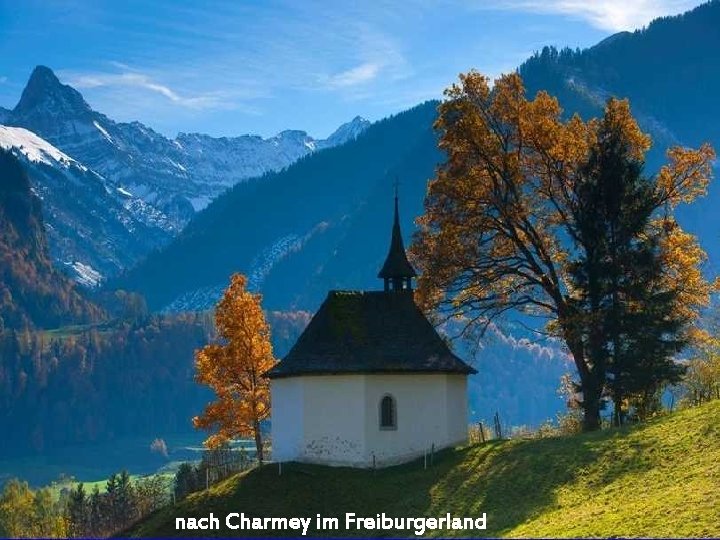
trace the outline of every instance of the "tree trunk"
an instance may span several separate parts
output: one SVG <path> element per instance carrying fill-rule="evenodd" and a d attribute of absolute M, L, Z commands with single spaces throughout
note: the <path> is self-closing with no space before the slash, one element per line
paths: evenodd
<path fill-rule="evenodd" d="M 580 404 L 583 411 L 583 431 L 592 431 L 600 429 L 601 425 L 600 420 L 600 410 L 603 381 L 598 381 L 598 375 L 595 369 L 591 369 L 588 365 L 583 344 L 581 340 L 577 338 L 570 325 L 565 325 L 565 330 L 564 335 L 566 343 L 571 353 L 579 374 L 583 398 Z M 601 372 L 603 376 L 605 372 Z"/>
<path fill-rule="evenodd" d="M 613 423 L 616 427 L 621 427 L 623 422 L 622 407 L 622 399 L 618 394 L 614 399 Z"/>
<path fill-rule="evenodd" d="M 591 386 L 590 388 L 583 388 L 583 400 L 582 404 L 583 412 L 583 432 L 599 430 L 601 426 L 600 417 L 600 392 Z"/>
<path fill-rule="evenodd" d="M 259 463 L 262 464 L 264 460 L 263 444 L 261 431 L 259 422 L 255 420 L 253 427 L 256 449 L 256 456 Z"/>

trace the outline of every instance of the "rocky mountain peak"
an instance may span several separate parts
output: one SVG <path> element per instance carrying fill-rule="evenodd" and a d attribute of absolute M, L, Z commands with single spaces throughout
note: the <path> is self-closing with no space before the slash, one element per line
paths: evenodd
<path fill-rule="evenodd" d="M 358 137 L 370 124 L 369 121 L 360 116 L 355 116 L 352 120 L 341 125 L 324 141 L 324 145 L 329 147 L 343 144 Z"/>
<path fill-rule="evenodd" d="M 181 134 L 173 141 L 140 122 L 117 122 L 90 107 L 78 91 L 60 81 L 50 68 L 38 65 L 34 70 L 14 111 L 0 111 L 0 143 L 0 148 L 9 148 L 21 158 L 47 211 L 51 253 L 54 259 L 78 274 L 78 281 L 87 284 L 98 276 L 111 276 L 134 263 L 149 251 L 158 247 L 183 228 L 193 215 L 230 187 L 249 178 L 261 177 L 267 172 L 281 170 L 310 153 L 355 138 L 365 121 L 356 117 L 333 141 L 316 141 L 303 130 L 287 130 L 268 138 L 245 135 L 219 138 L 200 134 Z"/>
<path fill-rule="evenodd" d="M 79 92 L 70 86 L 62 84 L 53 71 L 45 66 L 37 66 L 32 73 L 18 103 L 13 111 L 14 120 L 28 115 L 34 116 L 40 113 L 46 116 L 76 118 L 90 114 L 92 111 Z"/>

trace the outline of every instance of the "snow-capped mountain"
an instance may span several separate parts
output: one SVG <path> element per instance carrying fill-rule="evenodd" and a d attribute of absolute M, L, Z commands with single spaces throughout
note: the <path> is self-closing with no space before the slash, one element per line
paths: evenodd
<path fill-rule="evenodd" d="M 304 156 L 314 151 L 341 144 L 353 139 L 368 125 L 367 121 L 359 117 L 342 126 L 326 140 L 315 140 L 304 131 L 296 130 L 286 130 L 271 138 L 265 139 L 258 136 L 247 135 L 236 137 L 222 137 L 218 138 L 196 133 L 180 133 L 174 142 L 183 152 L 182 162 L 193 172 L 193 176 L 202 187 L 201 196 L 189 199 L 196 211 L 202 209 L 214 198 L 227 188 L 245 179 L 259 176 L 266 172 L 280 170 Z"/>
<path fill-rule="evenodd" d="M 305 155 L 319 149 L 338 145 L 356 137 L 370 122 L 358 117 L 341 127 L 326 140 L 315 140 L 303 131 L 288 130 L 268 139 L 251 135 L 217 138 L 199 134 L 181 134 L 173 141 L 138 122 L 119 123 L 92 109 L 77 90 L 61 83 L 49 67 L 37 66 L 33 72 L 17 106 L 9 114 L 4 123 L 29 129 L 81 163 L 101 174 L 116 186 L 139 197 L 168 216 L 176 227 L 181 228 L 197 210 L 201 209 L 224 190 L 242 180 L 283 168 Z"/>
<path fill-rule="evenodd" d="M 369 126 L 369 122 L 358 115 L 349 122 L 342 125 L 325 140 L 316 141 L 316 149 L 322 149 L 341 145 L 347 142 L 355 139 Z"/>
<path fill-rule="evenodd" d="M 132 265 L 154 248 L 162 245 L 183 228 L 192 216 L 229 187 L 246 179 L 284 168 L 309 153 L 355 139 L 370 123 L 357 116 L 324 140 L 315 140 L 304 131 L 287 130 L 267 139 L 250 135 L 217 138 L 201 134 L 180 134 L 173 141 L 138 122 L 119 123 L 92 109 L 77 90 L 60 82 L 51 69 L 39 65 L 33 72 L 15 108 L 0 110 L 0 146 L 12 149 L 25 163 L 36 190 L 43 200 L 52 255 L 82 283 L 91 285 Z"/>
<path fill-rule="evenodd" d="M 79 282 L 88 286 L 94 286 L 106 276 L 132 264 L 149 251 L 166 243 L 176 231 L 168 217 L 143 201 L 116 187 L 101 176 L 26 129 L 0 125 L 0 148 L 9 150 L 21 160 L 32 180 L 33 190 L 42 201 L 44 217 L 52 258 Z"/>

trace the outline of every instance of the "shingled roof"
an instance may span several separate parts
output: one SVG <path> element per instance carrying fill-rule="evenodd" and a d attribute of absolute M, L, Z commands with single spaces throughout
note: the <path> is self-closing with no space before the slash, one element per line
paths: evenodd
<path fill-rule="evenodd" d="M 331 291 L 315 316 L 286 357 L 265 375 L 275 378 L 314 374 L 378 373 L 448 373 L 471 374 L 477 371 L 454 355 L 416 305 L 411 291 L 375 291 L 371 292 Z"/>

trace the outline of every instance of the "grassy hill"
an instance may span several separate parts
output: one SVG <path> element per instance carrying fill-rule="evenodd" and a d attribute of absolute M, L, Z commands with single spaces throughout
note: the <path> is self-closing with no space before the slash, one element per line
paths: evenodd
<path fill-rule="evenodd" d="M 253 516 L 282 517 L 321 515 L 340 518 L 341 528 L 332 535 L 348 535 L 343 529 L 345 511 L 371 517 L 383 511 L 391 516 L 440 516 L 450 511 L 454 516 L 473 517 L 487 511 L 488 536 L 582 537 L 631 536 L 670 537 L 720 536 L 720 401 L 669 415 L 641 426 L 569 437 L 493 442 L 440 453 L 431 469 L 424 470 L 421 461 L 376 472 L 295 464 L 285 466 L 281 477 L 275 464 L 241 474 L 155 514 L 128 533 L 134 536 L 174 536 L 174 517 L 202 517 L 213 511 L 224 525 L 224 516 L 231 511 Z M 231 537 L 233 531 L 194 531 Z M 453 531 L 428 531 L 437 536 L 448 536 Z M 408 530 L 394 535 L 412 536 L 414 532 Z M 321 536 L 322 532 L 310 531 L 311 536 Z"/>

